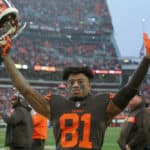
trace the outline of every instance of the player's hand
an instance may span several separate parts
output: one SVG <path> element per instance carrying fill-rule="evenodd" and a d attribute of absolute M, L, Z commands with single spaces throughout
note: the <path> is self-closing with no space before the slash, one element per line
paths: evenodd
<path fill-rule="evenodd" d="M 0 40 L 0 56 L 2 60 L 5 56 L 7 56 L 7 55 L 9 52 L 11 48 L 12 44 L 11 45 L 11 40 L 9 36 L 7 36 L 1 39 Z"/>
<path fill-rule="evenodd" d="M 146 56 L 150 57 L 150 40 L 147 33 L 144 32 L 143 35 L 144 44 L 146 49 Z"/>

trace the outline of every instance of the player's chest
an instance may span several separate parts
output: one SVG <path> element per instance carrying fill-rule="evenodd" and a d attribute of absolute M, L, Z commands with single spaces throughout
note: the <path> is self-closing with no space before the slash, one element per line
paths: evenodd
<path fill-rule="evenodd" d="M 65 123 L 65 125 L 78 124 L 96 124 L 100 122 L 101 122 L 105 121 L 106 115 L 104 106 L 102 106 L 99 104 L 87 102 L 88 101 L 84 102 L 76 101 L 77 102 L 73 102 L 62 105 L 61 110 L 57 111 L 56 119 L 58 124 L 61 124 L 61 122 Z"/>

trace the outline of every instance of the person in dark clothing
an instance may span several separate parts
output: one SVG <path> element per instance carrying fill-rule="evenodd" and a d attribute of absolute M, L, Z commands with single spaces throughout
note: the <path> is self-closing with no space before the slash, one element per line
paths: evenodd
<path fill-rule="evenodd" d="M 119 140 L 118 138 L 118 143 L 121 149 L 122 150 L 148 150 L 148 146 L 150 141 L 150 115 L 147 111 L 144 100 L 143 100 L 142 96 L 137 94 L 131 100 L 128 105 L 129 113 L 123 126 L 121 130 Z"/>
<path fill-rule="evenodd" d="M 29 85 L 29 83 L 25 80 L 23 76 L 16 68 L 13 61 L 8 53 L 11 47 L 10 41 L 5 40 L 1 45 L 1 56 L 3 60 L 4 65 L 11 79 L 13 84 L 25 98 L 34 109 L 37 112 L 48 118 L 52 122 L 56 144 L 56 150 L 99 150 L 102 148 L 105 132 L 113 117 L 118 114 L 126 107 L 128 103 L 131 99 L 137 92 L 139 87 L 145 76 L 148 70 L 150 63 L 150 41 L 146 33 L 144 33 L 144 39 L 146 50 L 146 56 L 145 56 L 135 72 L 133 74 L 131 78 L 125 86 L 119 90 L 117 94 L 110 100 L 110 94 L 90 95 L 91 87 L 91 81 L 94 77 L 93 72 L 89 67 L 68 67 L 64 69 L 63 74 L 63 79 L 66 83 L 66 90 L 69 92 L 67 97 L 50 93 L 47 97 L 49 97 L 49 101 L 45 101 L 45 97 Z"/>
<path fill-rule="evenodd" d="M 24 98 L 18 93 L 14 93 L 16 94 L 12 95 L 11 102 L 13 110 L 13 111 L 11 115 L 6 112 L 8 111 L 0 112 L 0 113 L 3 119 L 7 124 L 6 134 L 5 139 L 5 146 L 9 146 L 10 148 L 10 150 L 31 150 L 32 138 L 32 118 L 30 113 L 31 109 L 28 105 L 26 101 L 24 101 Z"/>

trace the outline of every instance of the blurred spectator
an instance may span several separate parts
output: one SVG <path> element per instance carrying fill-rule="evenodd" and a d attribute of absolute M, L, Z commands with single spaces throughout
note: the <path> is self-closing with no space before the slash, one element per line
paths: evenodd
<path fill-rule="evenodd" d="M 13 112 L 12 110 L 11 113 L 6 110 L 0 112 L 0 114 L 5 122 L 7 123 L 6 135 L 5 140 L 5 145 L 8 146 L 9 146 L 10 150 L 31 150 L 32 136 L 32 120 L 30 112 L 31 108 L 29 107 L 27 103 L 21 95 L 17 93 L 16 93 L 12 95 L 11 102 L 13 108 Z"/>
<path fill-rule="evenodd" d="M 122 128 L 118 142 L 121 149 L 122 150 L 144 150 L 144 148 L 146 145 L 150 145 L 150 114 L 148 114 L 145 107 L 145 103 L 141 95 L 135 95 L 130 102 L 129 101 L 128 107 L 130 111 L 125 123 L 124 124 Z"/>
<path fill-rule="evenodd" d="M 32 142 L 32 150 L 44 150 L 45 142 L 47 138 L 48 128 L 48 119 L 40 114 L 36 112 L 32 109 L 32 117 L 33 127 Z"/>

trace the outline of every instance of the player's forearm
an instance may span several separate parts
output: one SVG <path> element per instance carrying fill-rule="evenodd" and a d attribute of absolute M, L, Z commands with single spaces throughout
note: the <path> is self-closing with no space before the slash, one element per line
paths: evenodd
<path fill-rule="evenodd" d="M 117 94 L 114 98 L 113 101 L 114 104 L 116 105 L 122 110 L 124 109 L 132 98 L 137 92 L 138 91 L 141 84 L 148 70 L 150 63 L 150 59 L 146 57 L 145 57 L 140 64 L 137 69 L 133 74 L 129 81 L 128 82 Z"/>
<path fill-rule="evenodd" d="M 144 58 L 138 67 L 136 71 L 135 71 L 130 79 L 126 85 L 120 90 L 109 104 L 108 103 L 107 109 L 107 113 L 110 119 L 111 118 L 112 118 L 123 110 L 127 105 L 132 98 L 137 92 L 141 83 L 143 80 L 148 70 L 150 63 L 150 58 L 148 57 L 144 57 Z"/>
<path fill-rule="evenodd" d="M 23 96 L 26 94 L 28 87 L 29 89 L 29 85 L 28 83 L 24 78 L 21 73 L 17 70 L 13 61 L 9 55 L 5 57 L 4 60 L 4 64 L 7 72 L 13 83 L 13 86 L 14 84 L 16 88 L 20 91 Z"/>
<path fill-rule="evenodd" d="M 50 111 L 48 106 L 47 106 L 43 96 L 38 93 L 38 92 L 33 89 L 25 79 L 21 73 L 17 70 L 13 61 L 9 55 L 4 58 L 4 64 L 7 72 L 13 83 L 13 84 L 19 91 L 29 103 L 36 111 L 47 117 L 50 117 L 48 116 L 47 115 L 47 110 L 48 112 Z"/>
<path fill-rule="evenodd" d="M 146 74 L 148 70 L 150 63 L 150 58 L 147 54 L 147 56 L 145 56 L 134 73 L 132 74 L 131 78 L 127 84 L 126 86 L 128 86 L 132 88 L 138 89 Z"/>

